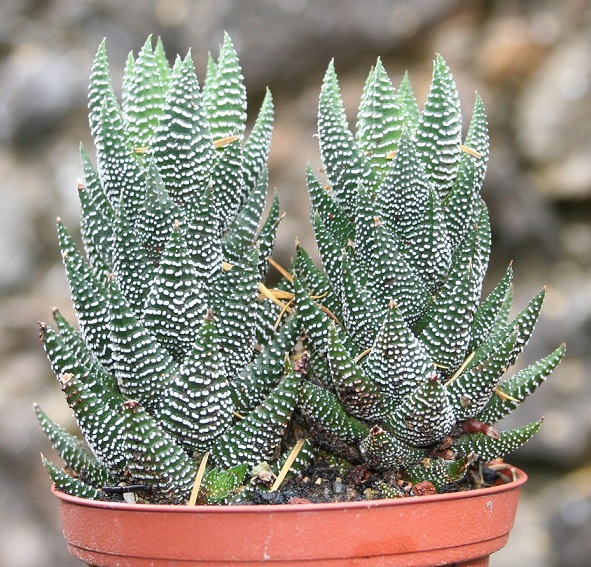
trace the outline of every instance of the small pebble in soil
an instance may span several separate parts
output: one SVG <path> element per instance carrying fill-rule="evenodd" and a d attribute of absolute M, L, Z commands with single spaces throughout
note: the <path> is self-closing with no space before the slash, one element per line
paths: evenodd
<path fill-rule="evenodd" d="M 427 481 L 423 481 L 414 485 L 412 489 L 412 493 L 416 496 L 423 496 L 436 494 L 437 491 L 435 487 L 431 482 Z"/>
<path fill-rule="evenodd" d="M 335 481 L 332 486 L 333 492 L 338 495 L 342 494 L 346 492 L 347 488 L 340 480 Z"/>

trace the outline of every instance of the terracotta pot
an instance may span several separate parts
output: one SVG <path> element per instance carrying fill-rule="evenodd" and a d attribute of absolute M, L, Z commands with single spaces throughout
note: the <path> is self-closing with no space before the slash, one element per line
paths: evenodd
<path fill-rule="evenodd" d="M 391 500 L 366 501 L 349 503 L 207 507 L 203 506 L 139 505 L 90 501 L 53 491 L 60 500 L 64 532 L 71 554 L 92 566 L 111 567 L 183 566 L 224 567 L 250 567 L 264 563 L 270 567 L 357 567 L 458 565 L 463 566 L 487 566 L 489 555 L 504 546 L 514 522 L 520 489 L 527 479 L 526 473 L 512 468 L 518 479 L 505 485 L 465 492 Z"/>

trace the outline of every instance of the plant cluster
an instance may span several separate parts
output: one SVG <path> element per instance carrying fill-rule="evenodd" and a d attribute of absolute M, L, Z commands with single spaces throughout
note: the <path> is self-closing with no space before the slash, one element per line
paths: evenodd
<path fill-rule="evenodd" d="M 537 431 L 541 422 L 499 433 L 492 427 L 540 385 L 564 355 L 564 345 L 544 359 L 503 379 L 530 337 L 545 295 L 543 291 L 512 318 L 512 266 L 489 296 L 480 301 L 490 251 L 490 224 L 480 193 L 489 150 L 486 119 L 481 99 L 477 97 L 467 136 L 463 141 L 459 95 L 444 59 L 436 58 L 430 92 L 423 110 L 419 110 L 407 75 L 396 91 L 379 60 L 368 77 L 359 107 L 355 135 L 349 130 L 333 64 L 328 67 L 320 95 L 318 133 L 326 186 L 307 168 L 312 222 L 324 270 L 317 268 L 302 247 L 274 290 L 264 284 L 281 215 L 276 195 L 263 221 L 268 182 L 267 164 L 273 120 L 272 98 L 267 92 L 251 132 L 246 136 L 246 94 L 236 51 L 227 35 L 217 60 L 210 58 L 203 86 L 198 83 L 190 53 L 170 67 L 161 43 L 148 40 L 136 58 L 130 55 L 124 73 L 121 103 L 112 88 L 104 42 L 99 48 L 92 71 L 89 98 L 89 120 L 96 147 L 96 169 L 82 148 L 83 182 L 79 183 L 83 253 L 58 218 L 58 236 L 78 323 L 76 328 L 54 309 L 55 328 L 41 322 L 40 335 L 51 364 L 86 442 L 59 427 L 36 405 L 37 419 L 66 463 L 66 471 L 43 459 L 58 490 L 93 499 L 110 499 L 116 493 L 157 503 L 228 502 L 245 497 L 249 475 L 295 473 L 317 454 L 337 460 L 351 454 L 374 470 L 416 482 L 427 480 L 439 490 L 462 477 L 473 463 L 490 461 L 516 449 Z"/>
<path fill-rule="evenodd" d="M 242 482 L 244 470 L 270 457 L 284 435 L 299 394 L 299 380 L 290 370 L 284 378 L 285 353 L 290 351 L 299 331 L 295 317 L 275 328 L 276 310 L 258 300 L 280 219 L 277 197 L 257 234 L 268 186 L 267 162 L 274 110 L 270 94 L 266 95 L 253 129 L 245 140 L 246 94 L 235 50 L 227 37 L 217 62 L 211 59 L 203 88 L 199 86 L 190 53 L 170 68 L 160 42 L 153 48 L 149 39 L 135 60 L 130 56 L 125 71 L 121 105 L 116 98 L 110 80 L 104 42 L 99 48 L 92 71 L 89 101 L 90 127 L 96 141 L 97 170 L 83 149 L 84 182 L 78 188 L 82 214 L 81 228 L 85 257 L 77 248 L 62 222 L 58 220 L 59 241 L 79 325 L 79 332 L 54 311 L 57 332 L 42 322 L 40 335 L 50 361 L 91 452 L 86 451 L 77 440 L 59 428 L 37 408 L 40 421 L 75 476 L 65 476 L 50 466 L 56 485 L 91 498 L 105 498 L 101 488 L 130 482 L 155 501 L 178 502 L 188 498 L 198 469 L 194 456 L 209 453 L 215 466 L 204 480 L 212 483 L 221 470 L 238 470 L 238 475 L 221 475 L 236 483 Z"/>
<path fill-rule="evenodd" d="M 491 425 L 503 418 L 540 385 L 564 356 L 564 344 L 543 360 L 501 381 L 531 336 L 546 292 L 542 290 L 515 318 L 510 316 L 513 295 L 511 265 L 497 287 L 481 302 L 481 294 L 489 257 L 491 236 L 487 208 L 480 195 L 489 149 L 487 123 L 481 98 L 477 96 L 467 136 L 463 141 L 460 103 L 455 83 L 443 57 L 436 57 L 430 89 L 423 111 L 419 110 L 407 75 L 395 90 L 379 59 L 366 80 L 357 116 L 355 136 L 349 131 L 333 64 L 328 67 L 320 96 L 318 130 L 320 149 L 328 184 L 326 188 L 308 167 L 308 184 L 312 205 L 312 222 L 325 273 L 317 269 L 303 250 L 297 251 L 295 292 L 299 314 L 309 339 L 311 379 L 303 384 L 300 407 L 312 422 L 348 445 L 355 445 L 370 467 L 380 470 L 402 470 L 414 482 L 429 480 L 438 489 L 463 477 L 472 461 L 489 462 L 515 450 L 539 429 L 541 421 L 499 434 Z"/>

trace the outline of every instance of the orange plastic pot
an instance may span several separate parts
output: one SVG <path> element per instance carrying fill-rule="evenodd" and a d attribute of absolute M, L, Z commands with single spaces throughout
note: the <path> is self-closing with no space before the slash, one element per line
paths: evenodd
<path fill-rule="evenodd" d="M 91 501 L 66 495 L 53 489 L 60 501 L 64 532 L 71 554 L 89 565 L 104 567 L 162 567 L 166 566 L 239 567 L 267 566 L 272 567 L 411 567 L 443 565 L 486 566 L 490 555 L 505 545 L 513 525 L 521 487 L 528 478 L 522 471 L 513 468 L 518 479 L 505 485 L 465 492 L 391 500 L 323 504 L 211 506 L 140 505 Z"/>

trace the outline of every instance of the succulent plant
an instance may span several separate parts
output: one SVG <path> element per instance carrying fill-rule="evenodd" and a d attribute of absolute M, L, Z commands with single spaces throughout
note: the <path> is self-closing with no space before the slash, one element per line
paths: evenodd
<path fill-rule="evenodd" d="M 504 379 L 531 336 L 546 292 L 542 291 L 520 312 L 512 317 L 512 266 L 485 300 L 480 300 L 489 257 L 491 239 L 488 212 L 480 194 L 489 152 L 487 122 L 481 98 L 477 95 L 467 136 L 463 139 L 458 92 L 447 64 L 439 55 L 435 61 L 430 89 L 424 108 L 420 113 L 407 75 L 396 91 L 379 59 L 365 84 L 357 116 L 355 135 L 349 130 L 333 62 L 325 75 L 319 102 L 318 135 L 326 187 L 309 166 L 307 170 L 312 222 L 324 272 L 315 267 L 304 249 L 298 249 L 294 282 L 297 310 L 308 337 L 309 379 L 303 385 L 300 407 L 314 427 L 330 439 L 354 448 L 369 466 L 415 482 L 428 480 L 438 489 L 465 476 L 469 464 L 494 460 L 518 448 L 538 430 L 542 421 L 499 433 L 491 426 L 514 409 L 545 380 L 564 355 L 564 344 L 542 360 Z"/>
<path fill-rule="evenodd" d="M 45 460 L 45 464 L 58 489 L 88 498 L 109 498 L 108 490 L 136 494 L 154 503 L 181 502 L 188 498 L 204 455 L 210 457 L 202 486 L 209 501 L 220 502 L 241 482 L 248 468 L 271 458 L 279 446 L 299 396 L 300 379 L 285 362 L 300 329 L 296 317 L 278 319 L 279 308 L 266 298 L 271 295 L 263 284 L 280 219 L 277 195 L 259 232 L 268 187 L 267 163 L 273 119 L 273 102 L 268 92 L 250 134 L 246 137 L 246 94 L 238 59 L 229 37 L 225 37 L 217 62 L 210 58 L 204 85 L 200 88 L 190 53 L 170 67 L 161 44 L 149 38 L 136 58 L 130 55 L 124 73 L 121 104 L 113 91 L 104 41 L 98 50 L 92 70 L 89 98 L 89 120 L 96 147 L 96 170 L 84 148 L 81 153 L 84 177 L 78 188 L 84 254 L 58 218 L 59 241 L 79 326 L 79 330 L 54 309 L 55 329 L 41 322 L 40 335 L 51 364 L 87 443 L 61 428 L 36 406 L 39 421 L 66 463 L 67 473 Z"/>

